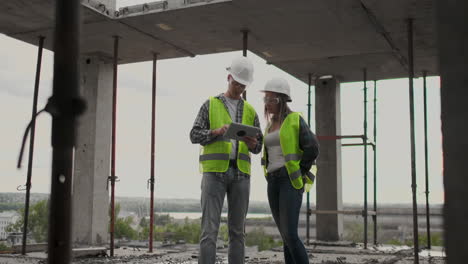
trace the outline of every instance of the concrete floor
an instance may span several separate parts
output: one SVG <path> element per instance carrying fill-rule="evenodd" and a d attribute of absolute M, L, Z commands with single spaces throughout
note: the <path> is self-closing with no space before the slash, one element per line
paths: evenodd
<path fill-rule="evenodd" d="M 307 247 L 310 263 L 351 264 L 375 264 L 379 263 L 390 264 L 411 264 L 414 260 L 412 256 L 412 249 L 407 247 L 382 246 L 375 248 L 371 248 L 364 250 L 360 245 L 354 246 L 331 246 L 316 245 Z M 174 263 L 187 264 L 196 264 L 198 260 L 198 245 L 189 244 L 185 245 L 178 245 L 170 247 L 159 247 L 155 249 L 153 253 L 148 253 L 146 249 L 139 249 L 124 247 L 115 250 L 113 259 L 105 256 L 97 257 L 77 258 L 73 260 L 72 264 L 110 263 L 127 264 L 145 263 L 170 264 Z M 283 258 L 283 253 L 281 248 L 265 251 L 258 252 L 255 247 L 249 247 L 246 251 L 246 263 L 265 264 L 269 264 L 284 263 Z M 41 252 L 36 253 L 30 253 L 26 256 L 14 255 L 0 255 L 0 264 L 9 264 L 18 263 L 33 264 L 46 263 L 46 254 Z M 437 248 L 430 252 L 424 251 L 420 253 L 420 264 L 441 264 L 445 263 L 445 255 L 442 248 Z M 227 263 L 227 248 L 218 249 L 218 258 L 217 263 L 222 264 Z"/>

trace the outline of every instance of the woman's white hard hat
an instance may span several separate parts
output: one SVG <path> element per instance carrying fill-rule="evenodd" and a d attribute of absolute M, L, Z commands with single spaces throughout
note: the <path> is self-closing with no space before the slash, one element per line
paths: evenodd
<path fill-rule="evenodd" d="M 245 57 L 238 57 L 233 60 L 230 67 L 227 68 L 228 72 L 231 74 L 235 81 L 236 81 L 246 86 L 251 84 L 253 80 L 253 65 L 251 61 Z"/>
<path fill-rule="evenodd" d="M 261 90 L 261 92 L 266 92 L 266 91 L 284 94 L 285 95 L 287 96 L 287 102 L 291 102 L 290 89 L 290 87 L 288 83 L 284 78 L 277 77 L 270 79 L 265 85 L 264 90 Z"/>

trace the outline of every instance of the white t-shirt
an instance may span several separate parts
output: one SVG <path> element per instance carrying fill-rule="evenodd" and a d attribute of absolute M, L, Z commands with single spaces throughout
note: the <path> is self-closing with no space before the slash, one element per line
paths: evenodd
<path fill-rule="evenodd" d="M 230 115 L 233 122 L 236 122 L 237 108 L 240 100 L 233 99 L 226 97 L 225 96 L 226 101 L 226 105 L 228 109 Z M 230 155 L 230 159 L 234 159 L 233 160 L 237 158 L 237 151 L 236 144 L 236 140 L 231 139 L 232 147 L 232 149 Z"/>
<path fill-rule="evenodd" d="M 276 170 L 284 166 L 285 164 L 285 160 L 281 149 L 279 133 L 279 129 L 275 131 L 267 134 L 264 139 L 264 143 L 268 153 L 268 159 L 267 172 L 271 172 Z"/>

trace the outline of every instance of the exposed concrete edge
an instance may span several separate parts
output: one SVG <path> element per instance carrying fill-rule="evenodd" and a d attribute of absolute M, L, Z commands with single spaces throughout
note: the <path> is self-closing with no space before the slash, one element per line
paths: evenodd
<path fill-rule="evenodd" d="M 107 253 L 107 248 L 103 247 L 89 247 L 87 248 L 73 248 L 72 251 L 72 256 L 75 257 L 80 257 L 97 256 L 106 255 Z M 46 252 L 47 250 L 47 243 L 39 243 L 37 244 L 30 244 L 26 245 L 26 251 L 27 253 L 34 252 Z M 16 245 L 12 247 L 12 251 L 10 252 L 5 252 L 6 254 L 10 253 L 11 254 L 20 254 L 22 250 L 22 245 Z"/>
<path fill-rule="evenodd" d="M 183 0 L 173 1 L 175 0 L 167 1 L 168 0 L 161 1 L 157 1 L 141 4 L 122 7 L 116 10 L 104 4 L 97 0 L 81 0 L 81 4 L 85 7 L 107 18 L 115 20 L 124 18 L 137 16 L 157 13 L 171 11 L 188 8 L 203 6 L 207 5 L 224 3 L 228 2 L 232 2 L 234 0 Z"/>
<path fill-rule="evenodd" d="M 46 251 L 47 247 L 47 243 L 37 243 L 35 244 L 27 244 L 26 247 L 25 251 L 28 252 L 39 252 Z M 13 252 L 18 254 L 22 252 L 22 245 L 13 245 L 12 248 Z"/>
<path fill-rule="evenodd" d="M 313 241 L 309 243 L 309 244 L 313 246 L 330 246 L 351 247 L 356 247 L 357 244 L 355 242 L 347 241 Z"/>
<path fill-rule="evenodd" d="M 132 17 L 142 15 L 157 13 L 167 11 L 168 7 L 168 2 L 166 1 L 162 1 L 158 2 L 154 2 L 135 5 L 119 8 L 119 10 L 114 13 L 114 18 L 120 19 L 121 18 Z"/>
<path fill-rule="evenodd" d="M 112 19 L 115 17 L 116 10 L 113 9 L 100 2 L 97 0 L 81 0 L 81 5 L 106 17 Z"/>
<path fill-rule="evenodd" d="M 97 0 L 82 0 L 81 4 L 85 7 L 105 17 L 105 18 L 113 20 L 139 33 L 164 43 L 172 47 L 183 54 L 192 57 L 197 56 L 194 53 L 169 41 L 138 29 L 120 19 L 138 16 L 177 10 L 202 6 L 232 2 L 234 0 L 180 0 L 168 2 L 167 0 L 136 5 L 120 8 L 118 11 L 110 8 Z"/>
<path fill-rule="evenodd" d="M 164 12 L 196 7 L 229 2 L 231 2 L 234 0 L 181 0 L 175 1 L 173 0 L 169 1 L 161 1 L 122 7 L 118 11 L 114 12 L 114 19 L 119 19 L 136 16 Z"/>
<path fill-rule="evenodd" d="M 107 248 L 103 247 L 93 247 L 91 248 L 73 248 L 72 251 L 72 256 L 75 257 L 82 257 L 99 256 L 103 256 L 107 254 Z"/>

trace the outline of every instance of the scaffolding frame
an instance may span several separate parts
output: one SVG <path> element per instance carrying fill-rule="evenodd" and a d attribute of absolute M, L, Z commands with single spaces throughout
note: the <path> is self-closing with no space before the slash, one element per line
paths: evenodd
<path fill-rule="evenodd" d="M 362 211 L 356 210 L 314 210 L 310 209 L 309 193 L 307 193 L 306 234 L 306 244 L 309 245 L 310 237 L 310 214 L 333 214 L 356 215 L 362 215 L 364 223 L 364 248 L 367 248 L 368 241 L 367 240 L 367 233 L 368 229 L 367 222 L 367 217 L 372 215 L 374 233 L 373 234 L 373 239 L 374 245 L 377 245 L 377 187 L 376 182 L 377 178 L 376 163 L 377 163 L 376 156 L 376 138 L 377 134 L 376 117 L 376 107 L 377 103 L 376 93 L 377 81 L 374 81 L 374 110 L 373 108 L 374 116 L 374 125 L 373 130 L 374 142 L 368 141 L 367 132 L 367 88 L 366 84 L 367 78 L 367 70 L 363 68 L 364 82 L 364 123 L 364 135 L 350 135 L 316 136 L 320 140 L 334 140 L 360 138 L 364 142 L 360 143 L 354 143 L 342 144 L 341 147 L 354 146 L 360 146 L 364 147 L 364 207 Z M 367 169 L 368 165 L 367 158 L 367 146 L 372 146 L 374 154 L 374 169 L 373 174 L 374 183 L 373 187 L 374 191 L 374 199 L 373 210 L 368 210 L 367 195 Z M 311 108 L 310 98 L 311 94 L 311 75 L 309 72 L 308 95 L 308 123 L 310 128 Z"/>

